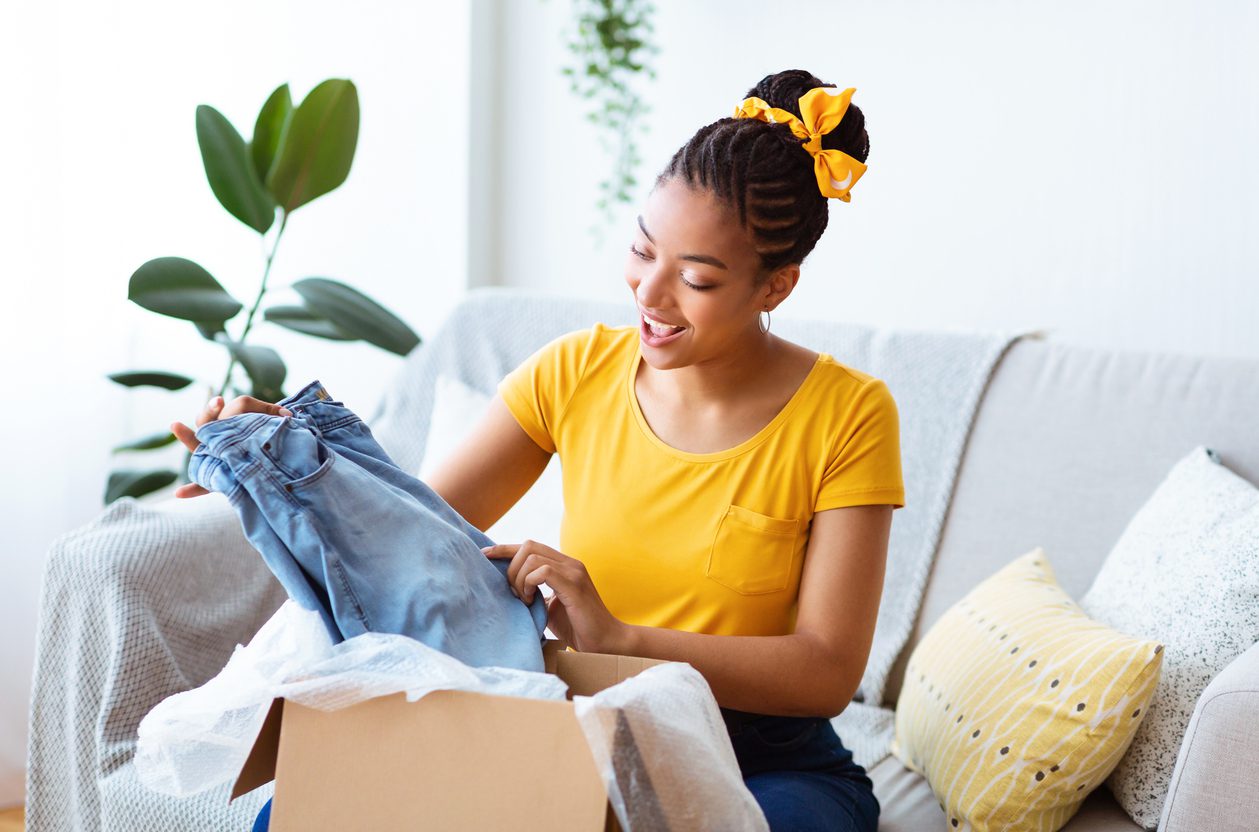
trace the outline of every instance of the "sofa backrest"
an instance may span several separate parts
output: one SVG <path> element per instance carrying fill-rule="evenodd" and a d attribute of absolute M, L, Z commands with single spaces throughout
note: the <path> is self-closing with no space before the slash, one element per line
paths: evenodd
<path fill-rule="evenodd" d="M 967 441 L 931 574 L 914 628 L 889 677 L 884 704 L 894 707 L 913 648 L 936 620 L 975 585 L 1017 557 L 1040 545 L 1064 589 L 1077 601 L 1086 593 L 1107 554 L 1129 521 L 1177 461 L 1200 443 L 1218 452 L 1225 467 L 1259 484 L 1259 360 L 1111 350 L 1026 338 L 1014 344 L 994 370 Z"/>

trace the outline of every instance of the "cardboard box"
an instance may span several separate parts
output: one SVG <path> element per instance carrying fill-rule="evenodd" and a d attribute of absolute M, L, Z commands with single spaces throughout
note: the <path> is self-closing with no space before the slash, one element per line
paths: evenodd
<path fill-rule="evenodd" d="M 329 713 L 276 698 L 232 789 L 231 800 L 275 779 L 270 825 L 271 832 L 322 830 L 524 830 L 620 832 L 602 780 L 571 701 L 542 700 L 441 689 L 409 704 L 402 693 L 379 697 Z M 592 695 L 662 661 L 652 659 L 561 650 L 553 639 L 543 647 L 546 671 L 559 676 L 569 687 L 569 695 Z"/>

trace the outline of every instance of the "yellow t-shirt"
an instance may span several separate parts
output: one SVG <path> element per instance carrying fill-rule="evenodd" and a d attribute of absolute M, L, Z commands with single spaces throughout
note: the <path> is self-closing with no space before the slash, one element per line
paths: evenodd
<path fill-rule="evenodd" d="M 518 422 L 542 449 L 560 454 L 564 507 L 558 550 L 583 562 L 609 612 L 627 623 L 705 633 L 736 635 L 785 635 L 794 631 L 799 583 L 813 513 L 829 509 L 864 504 L 904 505 L 897 408 L 885 382 L 821 353 L 805 381 L 777 416 L 755 435 L 731 449 L 712 453 L 691 453 L 672 448 L 653 433 L 643 415 L 633 388 L 641 357 L 638 326 L 609 327 L 597 322 L 591 328 L 564 334 L 539 349 L 499 383 L 498 390 Z"/>

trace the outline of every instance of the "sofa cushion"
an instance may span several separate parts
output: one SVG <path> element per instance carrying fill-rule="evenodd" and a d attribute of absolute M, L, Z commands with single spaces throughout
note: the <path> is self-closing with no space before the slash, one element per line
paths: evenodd
<path fill-rule="evenodd" d="M 1088 793 L 1100 786 L 1126 751 L 1152 697 L 1162 664 L 1163 646 L 1155 641 L 1126 635 L 1088 617 L 1060 587 L 1044 550 L 1037 548 L 1016 559 L 977 586 L 940 618 L 912 653 L 898 703 L 892 752 L 903 764 L 927 778 L 952 827 L 981 831 L 1014 828 L 1059 830 L 1078 809 Z"/>
<path fill-rule="evenodd" d="M 1143 720 L 1127 753 L 1106 782 L 1121 806 L 1145 829 L 1156 829 L 1181 745 L 1198 699 L 1216 675 L 1259 640 L 1259 489 L 1225 467 L 1216 452 L 1200 445 L 1179 461 L 1129 522 L 1079 605 L 1089 616 L 1127 633 L 1167 644 L 1163 669 L 1147 718 Z"/>
<path fill-rule="evenodd" d="M 895 756 L 888 756 L 868 771 L 876 796 L 880 803 L 879 832 L 923 832 L 927 830 L 949 830 L 953 829 L 927 780 L 919 774 L 906 767 Z M 1090 792 L 1077 813 L 1062 828 L 1062 832 L 1139 832 L 1140 827 L 1135 824 L 1117 803 L 1108 789 L 1100 788 Z"/>

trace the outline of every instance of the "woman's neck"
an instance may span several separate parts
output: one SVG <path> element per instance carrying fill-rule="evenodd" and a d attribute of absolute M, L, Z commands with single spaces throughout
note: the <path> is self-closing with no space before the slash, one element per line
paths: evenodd
<path fill-rule="evenodd" d="M 747 397 L 749 392 L 763 384 L 780 360 L 783 352 L 783 342 L 775 335 L 757 332 L 757 337 L 744 339 L 738 348 L 708 360 L 677 368 L 658 370 L 647 364 L 640 365 L 639 380 L 646 382 L 649 391 L 675 407 L 698 410 L 724 405 Z"/>

